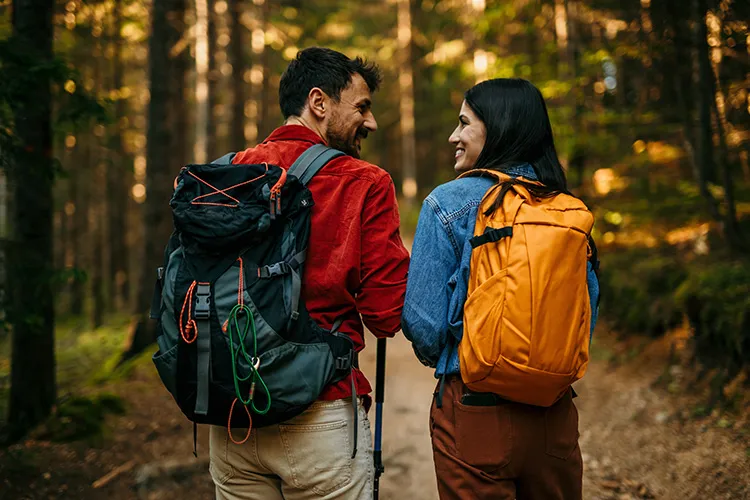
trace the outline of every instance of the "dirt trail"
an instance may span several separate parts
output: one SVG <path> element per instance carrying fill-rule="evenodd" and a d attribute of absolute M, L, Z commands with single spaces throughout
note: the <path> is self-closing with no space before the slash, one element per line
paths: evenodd
<path fill-rule="evenodd" d="M 683 421 L 676 406 L 677 397 L 651 387 L 662 366 L 654 362 L 652 368 L 625 366 L 612 370 L 606 361 L 593 361 L 588 375 L 576 388 L 579 394 L 581 445 L 586 460 L 585 499 L 594 500 L 650 498 L 667 499 L 750 499 L 750 461 L 747 438 L 739 439 L 739 431 L 715 427 L 690 419 Z M 33 441 L 0 452 L 0 498 L 5 499 L 186 499 L 211 499 L 213 489 L 207 470 L 207 448 L 205 428 L 200 433 L 198 461 L 192 457 L 192 427 L 180 414 L 148 364 L 137 370 L 133 378 L 112 389 L 126 398 L 129 410 L 127 416 L 113 420 L 114 431 L 95 448 L 85 443 L 58 445 Z M 384 446 L 386 472 L 381 481 L 381 499 L 433 500 L 437 498 L 428 429 L 428 413 L 435 381 L 430 370 L 417 362 L 407 341 L 401 335 L 388 343 Z M 362 359 L 363 370 L 374 381 L 375 342 L 371 342 Z M 97 490 L 90 485 L 114 470 L 120 472 Z"/>

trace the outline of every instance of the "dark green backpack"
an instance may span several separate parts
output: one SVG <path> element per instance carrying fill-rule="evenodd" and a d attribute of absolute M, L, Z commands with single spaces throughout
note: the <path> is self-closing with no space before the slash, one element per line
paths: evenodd
<path fill-rule="evenodd" d="M 348 375 L 358 362 L 349 336 L 337 333 L 338 321 L 330 332 L 311 321 L 301 295 L 303 266 L 308 244 L 313 197 L 306 184 L 328 161 L 344 153 L 316 144 L 303 153 L 287 172 L 271 164 L 231 165 L 232 153 L 208 165 L 188 165 L 181 170 L 171 202 L 175 229 L 165 252 L 165 265 L 160 269 L 152 314 L 158 321 L 158 352 L 152 357 L 162 381 L 184 413 L 192 422 L 248 428 L 278 423 L 298 415 L 317 399 L 325 386 Z"/>

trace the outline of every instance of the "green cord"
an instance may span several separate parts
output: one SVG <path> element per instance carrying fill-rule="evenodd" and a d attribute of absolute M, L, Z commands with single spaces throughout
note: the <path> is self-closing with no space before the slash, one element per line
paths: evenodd
<path fill-rule="evenodd" d="M 250 405 L 254 412 L 263 415 L 269 412 L 271 405 L 271 396 L 268 388 L 266 384 L 255 367 L 255 361 L 258 360 L 257 339 L 257 334 L 254 317 L 252 310 L 243 304 L 237 304 L 231 311 L 229 316 L 228 333 L 232 363 L 233 378 L 237 397 L 244 406 Z M 267 403 L 264 409 L 260 410 L 255 406 L 254 399 L 249 395 L 247 399 L 243 399 L 240 389 L 239 383 L 246 381 L 252 377 L 251 386 L 253 388 L 257 380 L 267 395 Z M 237 374 L 237 357 L 238 353 L 250 365 L 250 373 L 244 378 Z M 248 355 L 245 346 L 245 340 L 249 330 L 251 330 L 253 343 L 253 356 Z M 238 317 L 239 312 L 243 312 L 249 317 L 241 330 Z M 233 332 L 238 336 L 238 345 L 236 349 L 234 345 Z"/>

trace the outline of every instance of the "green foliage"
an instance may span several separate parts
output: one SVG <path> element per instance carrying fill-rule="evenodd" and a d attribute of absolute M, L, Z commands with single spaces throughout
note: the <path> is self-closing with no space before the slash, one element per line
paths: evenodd
<path fill-rule="evenodd" d="M 601 309 L 612 322 L 614 329 L 624 332 L 634 332 L 657 336 L 680 324 L 682 317 L 682 311 L 673 295 L 674 290 L 683 282 L 687 275 L 685 268 L 666 249 L 660 252 L 647 249 L 637 249 L 613 253 L 606 252 L 602 254 L 602 271 L 600 277 L 602 298 Z"/>
<path fill-rule="evenodd" d="M 154 351 L 148 349 L 139 355 L 122 363 L 122 353 L 118 351 L 113 353 L 93 374 L 88 381 L 95 385 L 100 385 L 128 380 L 133 374 L 137 367 L 142 366 L 147 366 L 151 367 L 151 359 Z"/>
<path fill-rule="evenodd" d="M 109 318 L 105 326 L 92 331 L 85 327 L 87 321 L 81 318 L 71 318 L 57 329 L 56 348 L 58 367 L 58 382 L 61 389 L 72 389 L 98 380 L 101 376 L 103 368 L 111 357 L 120 353 L 124 344 L 127 327 L 127 316 Z"/>
<path fill-rule="evenodd" d="M 697 358 L 706 365 L 725 368 L 730 375 L 745 365 L 750 364 L 750 265 L 746 262 L 721 262 L 705 267 L 699 266 L 679 288 L 676 294 L 676 299 L 687 315 L 694 333 L 693 338 Z"/>
<path fill-rule="evenodd" d="M 109 414 L 120 415 L 125 414 L 125 405 L 121 398 L 112 394 L 103 393 L 90 397 L 74 397 L 60 404 L 53 415 L 44 425 L 40 434 L 43 438 L 61 442 L 70 441 L 86 438 L 95 438 L 101 436 L 105 428 L 106 418 Z"/>
<path fill-rule="evenodd" d="M 95 386 L 112 381 L 126 379 L 132 372 L 134 365 L 145 362 L 139 357 L 118 367 L 116 362 L 120 356 L 127 332 L 129 316 L 123 315 L 106 318 L 106 326 L 95 330 L 89 330 L 86 326 L 87 320 L 78 317 L 64 318 L 57 321 L 55 335 L 56 364 L 58 388 L 61 394 L 76 394 L 88 390 Z M 10 337 L 0 337 L 0 428 L 6 416 L 7 400 L 10 384 L 10 362 L 11 346 Z"/>
<path fill-rule="evenodd" d="M 614 329 L 624 334 L 635 333 L 657 336 L 681 324 L 683 317 L 688 318 L 693 334 L 692 339 L 695 359 L 707 368 L 720 368 L 716 384 L 718 388 L 741 369 L 750 365 L 750 262 L 743 260 L 732 261 L 720 254 L 687 262 L 681 260 L 674 249 L 637 249 L 603 252 L 600 281 L 602 293 L 601 313 L 611 322 Z"/>

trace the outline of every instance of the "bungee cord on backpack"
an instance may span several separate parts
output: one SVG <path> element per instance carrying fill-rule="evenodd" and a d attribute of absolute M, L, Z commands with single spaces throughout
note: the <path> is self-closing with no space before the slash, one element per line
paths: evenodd
<path fill-rule="evenodd" d="M 196 322 L 193 317 L 192 310 L 192 305 L 197 281 L 193 281 L 188 289 L 180 314 L 179 327 L 180 334 L 185 343 L 192 344 L 197 339 L 198 333 L 198 328 Z M 187 323 L 183 319 L 186 308 L 188 312 L 187 317 Z"/>
<path fill-rule="evenodd" d="M 244 301 L 244 263 L 242 257 L 238 258 L 239 268 L 237 304 L 233 307 L 222 328 L 228 336 L 233 380 L 236 396 L 232 403 L 229 415 L 227 427 L 229 436 L 234 443 L 239 444 L 246 442 L 249 437 L 252 426 L 251 408 L 256 414 L 265 415 L 271 410 L 272 400 L 268 387 L 259 372 L 260 362 L 257 343 L 257 333 L 254 314 Z M 188 344 L 194 343 L 199 335 L 197 325 L 192 315 L 192 305 L 197 282 L 193 281 L 186 294 L 180 315 L 180 322 L 179 327 L 182 339 Z M 236 441 L 231 432 L 231 423 L 234 407 L 238 401 L 242 404 L 247 414 L 250 424 L 245 438 L 241 441 Z M 255 404 L 255 392 L 257 383 L 266 395 L 266 404 L 264 408 L 258 408 Z M 238 368 L 243 359 L 250 367 L 249 373 L 245 377 L 240 374 Z M 250 387 L 247 398 L 243 397 L 240 384 L 250 380 Z M 248 334 L 251 334 L 252 346 L 252 355 L 247 352 L 246 341 Z M 241 316 L 247 317 L 247 321 L 241 324 Z M 187 319 L 183 316 L 187 309 Z"/>

